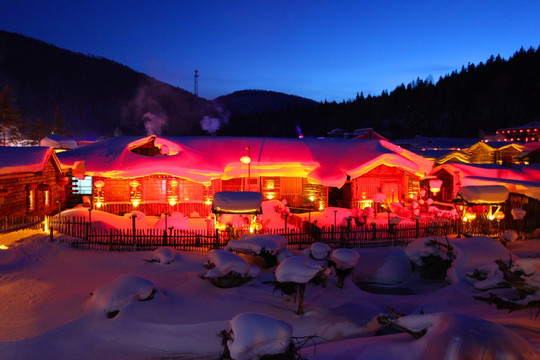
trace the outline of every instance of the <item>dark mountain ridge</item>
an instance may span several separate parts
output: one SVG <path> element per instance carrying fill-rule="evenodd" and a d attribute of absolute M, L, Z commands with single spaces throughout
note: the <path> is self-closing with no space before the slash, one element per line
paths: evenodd
<path fill-rule="evenodd" d="M 418 79 L 406 86 L 402 84 L 391 92 L 384 91 L 378 96 L 365 96 L 361 93 L 354 99 L 340 103 L 332 102 L 320 103 L 293 95 L 261 90 L 243 90 L 211 100 L 200 98 L 185 90 L 164 83 L 111 60 L 64 50 L 44 42 L 4 31 L 0 31 L 0 88 L 8 84 L 18 109 L 22 112 L 26 133 L 39 126 L 52 130 L 60 117 L 64 125 L 61 132 L 85 140 L 122 134 L 139 135 L 154 133 L 172 136 L 184 136 L 210 134 L 240 136 L 326 136 L 331 129 L 340 128 L 349 131 L 360 128 L 373 128 L 389 139 L 412 137 L 417 134 L 428 136 L 475 137 L 497 129 L 540 120 L 540 49 L 520 50 L 507 60 L 492 56 L 485 63 L 473 64 L 440 78 L 436 84 Z"/>

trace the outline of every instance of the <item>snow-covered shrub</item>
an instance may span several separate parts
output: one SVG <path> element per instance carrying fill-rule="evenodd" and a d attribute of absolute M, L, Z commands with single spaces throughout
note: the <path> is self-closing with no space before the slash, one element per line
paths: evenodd
<path fill-rule="evenodd" d="M 287 296 L 288 301 L 293 294 L 296 300 L 296 293 L 299 292 L 298 313 L 300 315 L 304 314 L 303 303 L 303 299 L 306 286 L 307 283 L 326 285 L 327 275 L 326 268 L 316 261 L 303 255 L 289 257 L 282 261 L 277 267 L 275 272 L 274 291 L 279 290 Z"/>
<path fill-rule="evenodd" d="M 352 249 L 341 248 L 339 249 L 335 249 L 330 255 L 330 260 L 329 265 L 335 268 L 336 274 L 338 278 L 338 287 L 343 289 L 345 278 L 351 274 L 354 268 L 358 262 L 360 257 L 359 253 Z"/>
<path fill-rule="evenodd" d="M 121 275 L 114 280 L 102 286 L 94 291 L 91 299 L 92 305 L 98 309 L 102 310 L 106 313 L 108 318 L 113 318 L 119 313 L 120 309 L 125 307 L 136 301 L 144 301 L 151 300 L 157 290 L 154 284 L 150 281 L 140 277 L 131 275 Z"/>
<path fill-rule="evenodd" d="M 501 233 L 500 239 L 503 244 L 515 242 L 518 238 L 519 237 L 517 233 L 513 230 L 506 230 L 502 235 Z"/>
<path fill-rule="evenodd" d="M 230 320 L 229 324 L 230 330 L 221 334 L 227 337 L 226 347 L 229 353 L 230 358 L 236 360 L 257 360 L 267 355 L 276 355 L 286 353 L 288 349 L 294 348 L 291 339 L 293 327 L 284 321 L 260 314 L 252 313 L 241 313 Z M 293 353 L 291 358 L 295 358 Z"/>
<path fill-rule="evenodd" d="M 319 242 L 314 242 L 309 247 L 304 250 L 304 254 L 314 259 L 319 261 L 323 260 L 327 260 L 327 259 L 330 254 L 332 250 L 331 249 L 327 244 Z"/>
<path fill-rule="evenodd" d="M 240 239 L 230 240 L 227 244 L 225 250 L 228 250 L 249 255 L 254 255 L 263 257 L 265 261 L 265 267 L 271 267 L 277 264 L 277 257 L 279 253 L 287 249 L 287 239 L 281 235 L 261 234 L 244 234 Z"/>
<path fill-rule="evenodd" d="M 202 275 L 202 278 L 210 280 L 216 286 L 224 288 L 239 286 L 251 280 L 251 279 L 259 274 L 260 270 L 257 266 L 252 266 L 239 256 L 226 250 L 214 250 L 208 254 L 209 261 L 203 266 L 208 269 L 206 274 Z"/>
<path fill-rule="evenodd" d="M 405 249 L 405 251 L 409 258 L 413 266 L 413 269 L 419 273 L 421 277 L 429 279 L 435 279 L 442 280 L 446 278 L 447 272 L 455 258 L 453 246 L 449 243 L 447 239 L 440 237 L 431 237 L 418 239 L 409 244 Z"/>
<path fill-rule="evenodd" d="M 166 247 L 162 247 L 155 250 L 150 258 L 151 259 L 149 259 L 145 261 L 151 262 L 155 262 L 163 264 L 170 264 L 175 261 L 175 259 L 179 256 L 177 251 L 175 249 Z"/>

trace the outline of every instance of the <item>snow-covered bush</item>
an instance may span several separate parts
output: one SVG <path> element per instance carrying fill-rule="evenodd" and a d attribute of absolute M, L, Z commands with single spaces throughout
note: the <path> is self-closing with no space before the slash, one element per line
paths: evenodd
<path fill-rule="evenodd" d="M 287 239 L 281 235 L 261 234 L 246 234 L 241 236 L 241 238 L 236 240 L 230 240 L 227 244 L 225 250 L 228 250 L 249 255 L 255 255 L 263 257 L 265 261 L 265 267 L 271 267 L 277 264 L 277 256 L 283 251 L 287 250 Z"/>
<path fill-rule="evenodd" d="M 358 262 L 360 257 L 359 253 L 352 249 L 341 248 L 333 250 L 330 256 L 330 266 L 334 267 L 338 278 L 338 287 L 343 289 L 345 278 L 352 273 L 352 271 Z"/>
<path fill-rule="evenodd" d="M 92 294 L 91 302 L 94 307 L 105 312 L 108 318 L 112 318 L 116 316 L 120 310 L 136 301 L 144 301 L 151 300 L 157 290 L 154 284 L 150 281 L 137 276 L 129 275 L 121 275 L 114 280 L 106 284 L 95 290 Z"/>
<path fill-rule="evenodd" d="M 290 257 L 282 261 L 277 267 L 275 272 L 274 291 L 278 290 L 287 295 L 287 302 L 293 294 L 296 300 L 296 293 L 299 292 L 298 313 L 300 315 L 304 314 L 303 300 L 305 289 L 307 283 L 326 285 L 327 275 L 326 268 L 316 261 L 303 255 L 299 255 Z"/>
<path fill-rule="evenodd" d="M 455 258 L 455 255 L 453 247 L 446 238 L 439 237 L 432 237 L 418 239 L 409 244 L 405 249 L 406 254 L 407 254 L 413 266 L 413 269 L 419 273 L 421 277 L 429 279 L 442 280 L 446 278 L 447 272 Z"/>
<path fill-rule="evenodd" d="M 501 233 L 500 239 L 503 244 L 515 242 L 518 238 L 519 237 L 517 233 L 513 230 L 506 230 L 502 235 Z"/>
<path fill-rule="evenodd" d="M 284 321 L 260 314 L 252 313 L 241 313 L 229 321 L 229 331 L 221 334 L 229 340 L 226 343 L 226 350 L 228 350 L 230 358 L 236 360 L 257 360 L 267 355 L 276 355 L 285 353 L 288 349 L 293 348 L 291 341 L 293 327 Z M 226 356 L 221 358 L 227 358 Z"/>
<path fill-rule="evenodd" d="M 304 250 L 304 254 L 318 261 L 327 260 L 332 250 L 331 249 L 327 244 L 320 242 L 314 242 L 309 247 Z"/>
<path fill-rule="evenodd" d="M 176 260 L 176 259 L 179 255 L 177 251 L 175 249 L 166 247 L 162 247 L 155 250 L 149 259 L 145 261 L 151 262 L 155 262 L 163 264 L 170 264 Z"/>
<path fill-rule="evenodd" d="M 208 269 L 206 274 L 202 275 L 202 278 L 210 280 L 216 286 L 224 288 L 239 286 L 247 282 L 259 274 L 260 270 L 257 266 L 250 265 L 243 259 L 239 256 L 226 250 L 214 250 L 208 254 L 209 261 L 203 266 Z"/>

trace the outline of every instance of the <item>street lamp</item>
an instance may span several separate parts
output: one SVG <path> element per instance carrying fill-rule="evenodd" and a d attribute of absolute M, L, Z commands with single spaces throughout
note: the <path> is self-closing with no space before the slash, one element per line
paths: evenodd
<path fill-rule="evenodd" d="M 246 150 L 246 155 L 242 156 L 240 159 L 241 162 L 248 165 L 248 191 L 250 191 L 250 165 L 251 161 L 250 152 L 250 146 L 247 146 L 245 150 Z M 245 191 L 245 186 L 244 189 Z"/>

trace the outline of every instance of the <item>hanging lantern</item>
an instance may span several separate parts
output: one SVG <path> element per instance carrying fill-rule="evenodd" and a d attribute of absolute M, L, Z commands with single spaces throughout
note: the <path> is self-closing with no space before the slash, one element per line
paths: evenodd
<path fill-rule="evenodd" d="M 96 182 L 95 180 L 94 186 L 97 188 L 102 188 L 104 185 L 104 181 L 102 180 L 97 180 Z"/>
<path fill-rule="evenodd" d="M 169 183 L 171 187 L 174 187 L 178 186 L 178 180 L 174 178 L 172 179 L 171 179 Z"/>
<path fill-rule="evenodd" d="M 435 194 L 439 192 L 441 189 L 442 184 L 442 180 L 436 179 L 434 179 L 429 181 L 430 188 L 431 192 Z"/>
<path fill-rule="evenodd" d="M 138 188 L 136 187 L 140 186 L 140 182 L 138 180 L 134 179 L 131 181 L 130 181 L 129 185 L 134 188 Z"/>
<path fill-rule="evenodd" d="M 476 213 L 472 212 L 468 212 L 465 216 L 468 221 L 472 221 L 476 219 Z"/>
<path fill-rule="evenodd" d="M 495 215 L 495 219 L 499 221 L 504 219 L 505 218 L 505 214 L 504 213 L 499 211 L 499 213 L 498 211 Z"/>

